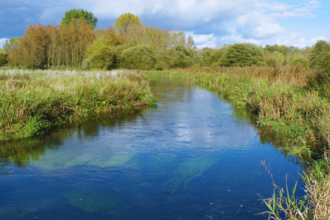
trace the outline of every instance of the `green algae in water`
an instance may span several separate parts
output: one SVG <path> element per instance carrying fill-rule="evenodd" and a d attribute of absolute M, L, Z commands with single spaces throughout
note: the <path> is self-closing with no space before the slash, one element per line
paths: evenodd
<path fill-rule="evenodd" d="M 114 192 L 105 191 L 89 190 L 85 190 L 81 191 L 77 191 L 66 194 L 66 198 L 71 205 L 86 212 L 91 214 L 112 209 L 116 207 L 126 201 L 126 197 L 125 197 Z"/>
<path fill-rule="evenodd" d="M 178 189 L 182 182 L 184 181 L 184 188 L 185 190 L 192 179 L 202 176 L 204 172 L 211 168 L 217 161 L 215 158 L 205 157 L 197 157 L 199 158 L 195 158 L 189 159 L 181 163 L 178 167 L 174 172 L 175 177 L 167 182 L 166 183 L 166 184 L 170 184 L 169 183 L 173 185 L 173 190 L 172 188 L 171 194 L 174 194 Z"/>

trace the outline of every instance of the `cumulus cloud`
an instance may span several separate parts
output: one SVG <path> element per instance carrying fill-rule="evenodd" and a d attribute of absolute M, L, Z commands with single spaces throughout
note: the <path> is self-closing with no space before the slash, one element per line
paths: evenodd
<path fill-rule="evenodd" d="M 113 0 L 47 0 L 43 1 L 35 0 L 1 0 L 0 5 L 0 29 L 3 30 L 0 34 L 0 38 L 5 38 L 18 36 L 22 36 L 25 28 L 30 23 L 37 23 L 48 24 L 53 22 L 59 23 L 65 12 L 73 8 L 81 8 L 93 12 L 95 16 L 99 18 L 99 26 L 104 27 L 107 25 L 112 25 L 117 17 L 124 13 L 132 13 L 139 16 L 145 24 L 154 24 L 163 28 L 169 29 L 178 28 L 186 32 L 193 32 L 195 40 L 198 46 L 205 45 L 210 46 L 218 44 L 225 41 L 236 43 L 243 42 L 249 42 L 258 44 L 277 37 L 283 41 L 289 39 L 291 35 L 281 36 L 285 31 L 278 21 L 280 19 L 294 17 L 313 17 L 313 11 L 320 5 L 319 1 L 313 0 L 305 1 L 296 5 L 278 0 L 165 0 L 123 0 L 119 1 Z"/>
<path fill-rule="evenodd" d="M 222 37 L 220 39 L 223 43 L 227 44 L 240 43 L 249 43 L 259 45 L 262 43 L 262 40 L 260 40 L 252 38 L 244 38 L 242 34 L 238 34 L 236 30 L 236 28 L 234 28 L 229 31 L 231 31 L 231 35 Z"/>
<path fill-rule="evenodd" d="M 306 39 L 302 34 L 298 33 L 289 33 L 291 34 L 287 35 L 281 37 L 276 40 L 276 44 L 279 45 L 293 46 L 296 47 L 303 48 L 307 46 L 311 46 L 315 44 L 317 41 L 322 40 L 326 40 L 326 38 L 322 36 L 313 38 L 309 40 Z"/>
<path fill-rule="evenodd" d="M 200 35 L 189 32 L 191 33 L 186 33 L 186 36 L 190 36 L 189 35 L 193 37 L 195 43 L 197 48 L 204 48 L 206 47 L 211 48 L 215 48 L 217 45 L 217 39 L 218 38 L 214 37 L 214 34 L 204 35 Z"/>

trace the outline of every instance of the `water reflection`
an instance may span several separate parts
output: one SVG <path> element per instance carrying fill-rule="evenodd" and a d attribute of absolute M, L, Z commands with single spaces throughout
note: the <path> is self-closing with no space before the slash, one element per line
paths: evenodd
<path fill-rule="evenodd" d="M 273 175 L 277 184 L 285 185 L 286 173 L 289 177 L 288 185 L 293 186 L 298 176 L 299 166 L 289 162 L 269 144 L 266 134 L 258 133 L 254 126 L 248 123 L 251 119 L 243 110 L 234 112 L 231 106 L 221 100 L 214 94 L 183 81 L 177 80 L 172 81 L 155 79 L 150 82 L 153 92 L 159 99 L 158 106 L 154 108 L 132 110 L 114 115 L 104 115 L 86 122 L 56 129 L 48 136 L 42 139 L 32 139 L 0 146 L 1 177 L 0 186 L 0 215 L 8 219 L 27 219 L 36 217 L 50 219 L 210 219 L 210 215 L 213 219 L 265 219 L 254 214 L 266 210 L 258 195 L 269 197 L 272 192 L 272 186 L 269 177 L 260 164 L 261 159 L 271 163 Z"/>

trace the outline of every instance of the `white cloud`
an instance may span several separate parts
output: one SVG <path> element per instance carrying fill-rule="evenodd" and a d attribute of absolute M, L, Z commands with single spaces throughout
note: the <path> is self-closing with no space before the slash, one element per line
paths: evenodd
<path fill-rule="evenodd" d="M 4 43 L 5 45 L 6 40 L 9 40 L 5 38 L 0 38 L 0 48 L 3 48 Z"/>
<path fill-rule="evenodd" d="M 275 41 L 277 45 L 281 45 L 292 46 L 296 47 L 303 48 L 307 46 L 311 46 L 315 44 L 318 40 L 326 40 L 326 38 L 322 36 L 313 38 L 309 40 L 306 39 L 302 34 L 298 33 L 291 33 L 288 35 L 286 35 L 279 38 Z"/>
<path fill-rule="evenodd" d="M 243 15 L 238 18 L 238 24 L 242 25 L 243 27 L 243 32 L 248 35 L 257 38 L 264 38 L 271 37 L 284 31 L 284 30 L 279 24 L 272 16 L 268 15 L 265 14 L 260 11 L 254 11 Z"/>
<path fill-rule="evenodd" d="M 252 38 L 247 39 L 242 36 L 241 34 L 237 34 L 236 28 L 234 28 L 229 31 L 231 31 L 231 35 L 229 36 L 225 36 L 219 39 L 224 43 L 226 44 L 241 43 L 249 43 L 259 45 L 262 43 L 262 40 L 260 40 Z"/>
<path fill-rule="evenodd" d="M 319 2 L 314 0 L 313 1 L 309 1 L 305 6 L 299 7 L 290 6 L 287 10 L 280 12 L 271 14 L 273 15 L 271 16 L 278 17 L 282 17 L 286 18 L 291 17 L 314 17 L 314 16 L 312 12 L 314 10 L 319 6 Z"/>

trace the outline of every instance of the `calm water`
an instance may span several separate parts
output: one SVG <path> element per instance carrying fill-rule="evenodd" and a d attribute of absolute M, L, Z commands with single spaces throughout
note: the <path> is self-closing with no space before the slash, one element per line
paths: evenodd
<path fill-rule="evenodd" d="M 235 116 L 230 105 L 208 91 L 179 80 L 152 80 L 151 85 L 154 93 L 159 99 L 157 107 L 144 110 L 138 110 L 111 118 L 104 118 L 68 128 L 58 129 L 42 140 L 31 140 L 1 148 L 0 165 L 0 219 L 112 219 L 266 219 L 265 215 L 254 215 L 266 210 L 260 199 L 270 197 L 273 191 L 270 178 L 260 163 L 261 159 L 269 162 L 277 185 L 285 186 L 287 174 L 289 187 L 292 188 L 300 171 L 300 166 L 293 164 L 271 145 L 260 143 L 256 130 L 248 121 L 248 116 Z M 303 194 L 300 184 L 298 194 Z"/>

